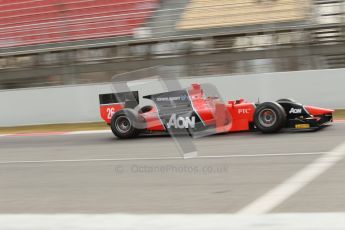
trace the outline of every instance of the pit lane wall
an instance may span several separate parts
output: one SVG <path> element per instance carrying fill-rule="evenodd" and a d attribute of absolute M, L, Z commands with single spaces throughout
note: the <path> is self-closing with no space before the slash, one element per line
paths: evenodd
<path fill-rule="evenodd" d="M 202 77 L 190 79 L 182 79 L 181 84 L 185 87 L 192 83 L 210 83 L 216 85 L 224 100 L 244 98 L 255 103 L 258 99 L 262 102 L 276 100 L 282 98 L 292 98 L 304 104 L 313 105 L 331 108 L 345 108 L 345 69 L 333 69 L 331 70 L 319 70 L 275 73 L 223 76 Z M 71 123 L 101 121 L 99 111 L 99 103 L 98 94 L 109 93 L 113 91 L 110 83 L 105 84 L 98 84 L 54 87 L 8 90 L 4 90 L 0 91 L 0 103 L 1 107 L 0 118 L 0 127 L 41 124 Z M 140 90 L 140 96 L 156 93 L 163 92 L 164 89 L 157 80 L 143 81 L 131 83 L 131 90 Z M 142 100 L 142 104 L 150 102 Z"/>

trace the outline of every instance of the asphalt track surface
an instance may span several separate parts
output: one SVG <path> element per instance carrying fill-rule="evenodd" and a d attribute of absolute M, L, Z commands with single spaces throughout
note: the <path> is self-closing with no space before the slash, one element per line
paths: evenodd
<path fill-rule="evenodd" d="M 316 132 L 285 132 L 273 135 L 264 135 L 260 133 L 236 133 L 206 137 L 192 140 L 198 151 L 198 157 L 189 159 L 182 158 L 171 137 L 146 137 L 130 140 L 118 140 L 109 133 L 74 135 L 24 136 L 0 137 L 0 214 L 38 214 L 91 213 L 95 214 L 114 213 L 147 214 L 194 214 L 209 213 L 214 214 L 239 212 L 296 173 L 345 142 L 345 123 L 337 123 Z M 324 212 L 345 212 L 345 160 L 339 157 L 337 162 L 294 193 L 275 206 L 269 213 Z"/>

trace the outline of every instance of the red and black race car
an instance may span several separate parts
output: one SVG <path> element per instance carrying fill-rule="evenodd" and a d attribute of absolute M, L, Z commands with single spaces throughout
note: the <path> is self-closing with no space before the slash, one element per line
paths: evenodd
<path fill-rule="evenodd" d="M 274 102 L 254 103 L 248 102 L 242 99 L 238 100 L 231 100 L 224 104 L 218 97 L 212 96 L 206 96 L 202 86 L 198 84 L 192 84 L 190 88 L 151 95 L 142 97 L 155 102 L 151 105 L 139 106 L 139 96 L 138 91 L 135 91 L 100 95 L 100 108 L 101 116 L 110 127 L 114 134 L 119 138 L 132 138 L 137 136 L 142 133 L 150 134 L 155 133 L 179 133 L 179 131 L 193 135 L 200 133 L 206 134 L 258 130 L 264 133 L 274 133 L 279 131 L 284 128 L 310 130 L 319 128 L 328 123 L 333 121 L 333 110 L 309 106 L 305 106 L 290 99 L 282 99 Z"/>

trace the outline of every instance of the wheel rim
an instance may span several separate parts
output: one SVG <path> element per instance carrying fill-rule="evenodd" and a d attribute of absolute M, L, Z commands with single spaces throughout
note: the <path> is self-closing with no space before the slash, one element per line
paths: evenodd
<path fill-rule="evenodd" d="M 274 125 L 275 124 L 277 120 L 277 116 L 275 112 L 271 109 L 265 109 L 261 111 L 260 110 L 259 117 L 259 122 L 262 126 L 266 127 L 270 127 Z"/>
<path fill-rule="evenodd" d="M 121 116 L 117 118 L 115 122 L 115 126 L 117 130 L 121 133 L 126 133 L 130 130 L 131 126 L 131 122 L 130 121 L 127 117 L 123 116 Z"/>

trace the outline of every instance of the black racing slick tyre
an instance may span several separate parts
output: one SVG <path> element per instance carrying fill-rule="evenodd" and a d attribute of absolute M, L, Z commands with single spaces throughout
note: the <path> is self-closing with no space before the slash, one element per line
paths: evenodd
<path fill-rule="evenodd" d="M 286 113 L 284 109 L 281 105 L 276 102 L 266 102 L 259 105 L 256 110 L 254 119 L 254 123 L 258 130 L 259 130 L 264 133 L 275 133 L 279 131 L 286 125 L 287 117 Z"/>
<path fill-rule="evenodd" d="M 111 120 L 111 129 L 114 135 L 119 138 L 122 139 L 127 139 L 137 137 L 140 133 L 142 122 L 138 114 L 135 110 L 131 109 L 124 109 L 119 111 L 114 114 Z"/>

